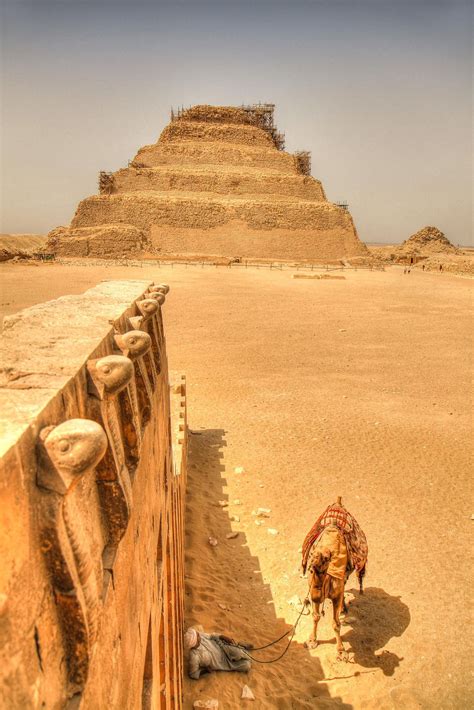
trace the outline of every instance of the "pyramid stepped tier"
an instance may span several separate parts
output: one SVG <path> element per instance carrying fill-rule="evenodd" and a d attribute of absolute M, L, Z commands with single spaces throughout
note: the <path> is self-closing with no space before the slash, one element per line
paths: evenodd
<path fill-rule="evenodd" d="M 172 121 L 163 131 L 157 143 L 141 148 L 129 166 L 114 173 L 100 173 L 100 195 L 88 197 L 80 203 L 70 227 L 63 227 L 51 233 L 49 247 L 62 255 L 86 252 L 97 256 L 104 241 L 104 256 L 109 257 L 114 239 L 117 243 L 117 256 L 133 253 L 132 243 L 136 238 L 136 253 L 235 256 L 246 258 L 292 259 L 334 259 L 367 254 L 366 248 L 359 239 L 349 212 L 327 201 L 321 182 L 309 176 L 310 160 L 308 152 L 293 155 L 282 150 L 284 136 L 277 132 L 273 122 L 273 106 L 268 104 L 240 108 L 199 106 L 172 114 Z"/>
<path fill-rule="evenodd" d="M 71 225 L 73 229 L 113 223 L 122 223 L 135 226 L 144 233 L 149 234 L 153 247 L 168 253 L 175 253 L 178 244 L 180 253 L 220 254 L 225 244 L 225 255 L 240 254 L 236 249 L 242 242 L 236 239 L 236 233 L 244 232 L 246 248 L 244 256 L 259 257 L 260 238 L 273 245 L 269 237 L 275 229 L 278 235 L 278 247 L 274 251 L 273 258 L 290 258 L 294 252 L 296 258 L 316 258 L 323 242 L 327 258 L 337 258 L 342 253 L 354 253 L 358 246 L 351 217 L 348 212 L 329 203 L 289 198 L 277 202 L 266 200 L 196 195 L 189 193 L 185 196 L 177 192 L 136 192 L 108 196 L 104 195 L 88 197 L 81 202 Z M 212 234 L 212 229 L 222 236 L 216 241 L 217 251 L 209 251 L 212 247 L 205 242 Z M 303 233 L 311 232 L 313 247 L 305 241 L 303 250 L 297 247 Z"/>
<path fill-rule="evenodd" d="M 213 166 L 198 168 L 187 166 L 161 166 L 154 168 L 134 168 L 122 169 L 114 174 L 114 193 L 123 193 L 141 191 L 169 191 L 198 192 L 220 195 L 227 195 L 247 197 L 264 196 L 268 199 L 283 199 L 293 197 L 318 201 L 326 201 L 321 183 L 312 177 L 295 174 L 279 174 L 266 170 L 246 169 L 229 166 L 218 172 Z"/>
<path fill-rule="evenodd" d="M 308 229 L 348 229 L 352 223 L 351 215 L 345 210 L 327 202 L 319 202 L 290 198 L 276 202 L 261 199 L 244 199 L 232 197 L 205 196 L 201 193 L 197 195 L 190 193 L 183 195 L 179 192 L 138 192 L 113 195 L 92 196 L 81 201 L 71 225 L 72 228 L 109 224 L 126 223 L 146 231 L 154 224 L 192 228 L 198 226 L 205 228 L 224 225 L 228 221 L 235 218 L 245 220 L 252 229 L 265 229 L 282 228 L 293 231 Z"/>
<path fill-rule="evenodd" d="M 250 125 L 228 125 L 217 123 L 212 123 L 185 121 L 176 121 L 167 126 L 160 136 L 159 143 L 191 141 L 199 143 L 203 142 L 239 144 L 249 146 L 275 148 L 274 142 L 269 134 L 261 129 Z"/>
<path fill-rule="evenodd" d="M 294 156 L 271 147 L 257 147 L 240 144 L 212 142 L 194 143 L 190 141 L 158 143 L 140 149 L 132 163 L 150 167 L 164 165 L 213 166 L 215 170 L 219 170 L 221 165 L 227 165 L 245 168 L 259 168 L 270 169 L 276 172 L 295 174 L 296 169 Z"/>
<path fill-rule="evenodd" d="M 243 107 L 200 105 L 193 106 L 178 112 L 178 118 L 183 121 L 193 121 L 210 123 L 241 124 L 245 124 L 256 125 L 260 127 L 266 123 L 273 121 L 273 113 L 274 105 L 270 104 Z M 171 119 L 175 118 L 174 111 Z"/>
<path fill-rule="evenodd" d="M 95 257 L 103 258 L 128 257 L 144 251 L 149 247 L 149 238 L 133 225 L 121 223 L 115 224 L 109 222 L 105 224 L 74 228 L 59 227 L 51 231 L 48 236 L 48 250 L 53 251 L 59 256 Z"/>

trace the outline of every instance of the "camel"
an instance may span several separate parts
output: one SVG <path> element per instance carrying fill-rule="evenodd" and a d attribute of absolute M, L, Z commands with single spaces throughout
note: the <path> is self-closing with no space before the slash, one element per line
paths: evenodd
<path fill-rule="evenodd" d="M 342 580 L 327 574 L 327 570 L 331 559 L 331 551 L 326 548 L 321 551 L 316 552 L 311 561 L 311 565 L 309 573 L 309 596 L 311 601 L 313 613 L 313 630 L 307 645 L 310 648 L 316 648 L 318 644 L 317 637 L 317 629 L 320 616 L 320 605 L 327 599 L 332 600 L 333 614 L 333 628 L 335 632 L 337 643 L 337 651 L 339 656 L 342 656 L 344 649 L 340 633 L 340 614 L 344 604 L 344 592 L 346 577 Z"/>
<path fill-rule="evenodd" d="M 344 599 L 345 584 L 352 571 L 356 568 L 361 593 L 363 593 L 363 580 L 367 559 L 367 542 L 364 534 L 355 520 L 342 505 L 341 497 L 338 497 L 337 502 L 328 508 L 318 520 L 306 538 L 303 547 L 303 571 L 308 570 L 309 584 L 308 597 L 312 605 L 313 631 L 306 645 L 310 648 L 316 648 L 318 644 L 317 637 L 317 629 L 320 616 L 320 606 L 327 599 L 331 599 L 333 610 L 333 627 L 336 637 L 338 658 L 343 658 L 345 653 L 340 631 L 340 615 L 342 610 L 347 611 Z"/>

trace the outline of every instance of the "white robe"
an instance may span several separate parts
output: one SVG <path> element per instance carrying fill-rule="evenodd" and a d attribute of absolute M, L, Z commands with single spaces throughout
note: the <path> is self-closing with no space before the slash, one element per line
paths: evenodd
<path fill-rule="evenodd" d="M 208 634 L 200 632 L 200 644 L 195 648 L 191 649 L 189 653 L 188 670 L 189 678 L 198 679 L 203 671 L 238 671 L 245 672 L 250 670 L 251 662 L 246 653 L 241 649 L 237 647 L 224 644 L 217 635 Z"/>

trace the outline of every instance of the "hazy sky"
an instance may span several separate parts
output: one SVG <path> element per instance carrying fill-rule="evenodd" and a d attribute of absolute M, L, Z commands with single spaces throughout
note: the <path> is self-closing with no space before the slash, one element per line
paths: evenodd
<path fill-rule="evenodd" d="M 98 170 L 115 170 L 127 164 L 139 146 L 155 142 L 168 120 L 170 106 L 206 103 L 221 105 L 259 102 L 275 102 L 277 125 L 286 135 L 287 150 L 307 149 L 312 152 L 312 175 L 322 180 L 329 200 L 347 199 L 361 238 L 367 241 L 401 241 L 426 224 L 439 226 L 454 243 L 469 243 L 471 237 L 471 20 L 470 3 L 464 0 L 330 0 L 324 1 L 232 0 L 172 2 L 132 0 L 2 0 L 1 122 L 2 174 L 1 232 L 45 232 L 57 225 L 70 223 L 79 199 L 96 192 Z"/>

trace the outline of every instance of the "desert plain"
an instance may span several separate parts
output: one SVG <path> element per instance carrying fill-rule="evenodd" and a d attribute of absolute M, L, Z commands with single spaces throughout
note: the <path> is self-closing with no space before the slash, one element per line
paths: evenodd
<path fill-rule="evenodd" d="M 106 279 L 145 278 L 171 284 L 164 314 L 170 368 L 186 372 L 190 436 L 186 532 L 186 622 L 261 646 L 291 630 L 308 587 L 300 572 L 300 548 L 305 535 L 323 509 L 339 495 L 365 531 L 369 542 L 369 565 L 362 597 L 352 577 L 346 587 L 350 610 L 341 630 L 348 660 L 337 661 L 329 604 L 320 623 L 320 647 L 310 651 L 304 647 L 312 621 L 303 615 L 287 654 L 276 663 L 254 663 L 250 674 L 214 674 L 185 684 L 185 708 L 192 708 L 194 700 L 216 698 L 225 710 L 249 705 L 256 708 L 432 709 L 455 710 L 472 707 L 472 535 L 474 507 L 472 497 L 472 280 L 445 273 L 405 271 L 399 265 L 380 270 L 345 270 L 343 279 L 293 279 L 294 269 L 146 265 L 142 267 L 75 260 L 68 263 L 0 263 L 1 316 L 42 301 L 82 291 Z M 286 647 L 286 640 L 253 655 L 264 661 L 275 659 Z M 240 700 L 244 683 L 255 693 L 255 702 Z M 269 517 L 260 519 L 251 513 L 260 507 L 270 509 Z"/>

